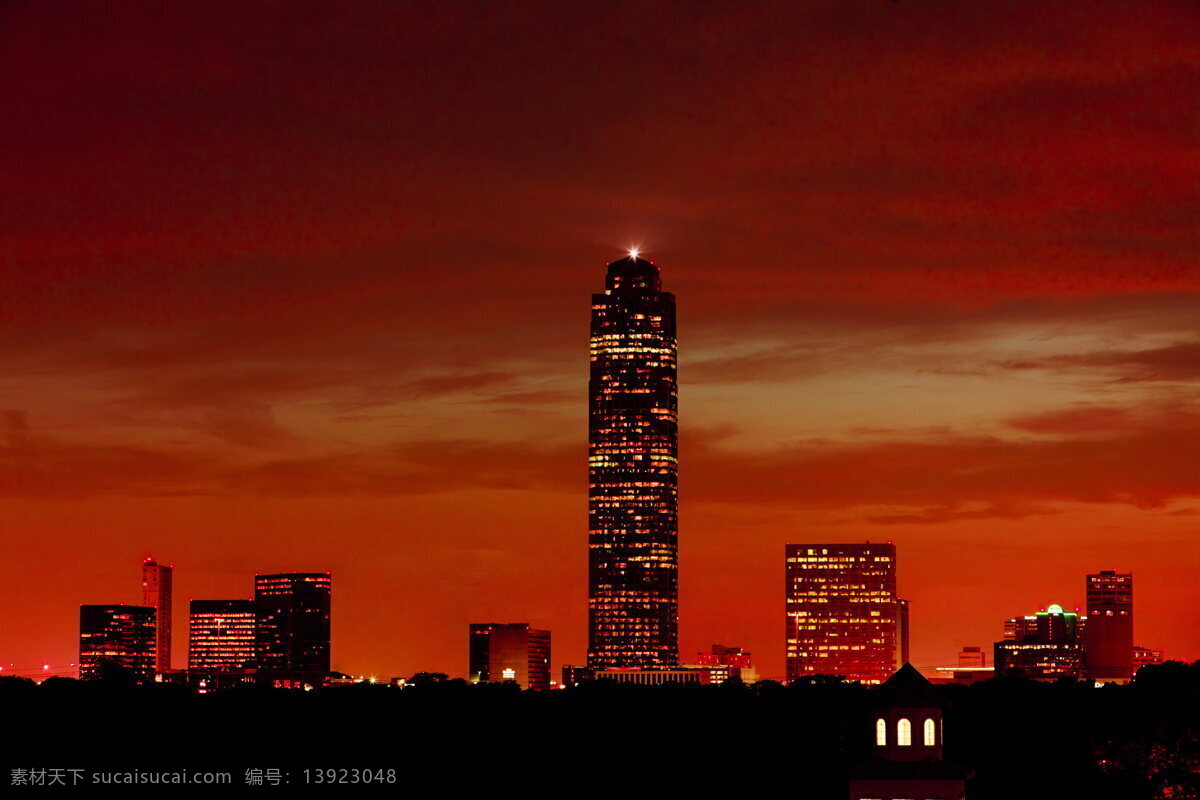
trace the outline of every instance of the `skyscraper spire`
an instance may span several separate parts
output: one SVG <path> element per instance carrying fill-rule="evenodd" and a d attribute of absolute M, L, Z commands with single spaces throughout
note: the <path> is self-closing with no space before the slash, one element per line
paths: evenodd
<path fill-rule="evenodd" d="M 678 663 L 677 351 L 674 295 L 662 291 L 659 267 L 631 252 L 630 256 L 608 264 L 605 293 L 592 296 L 591 359 L 589 390 L 589 638 L 588 663 L 591 668 L 672 666 Z"/>

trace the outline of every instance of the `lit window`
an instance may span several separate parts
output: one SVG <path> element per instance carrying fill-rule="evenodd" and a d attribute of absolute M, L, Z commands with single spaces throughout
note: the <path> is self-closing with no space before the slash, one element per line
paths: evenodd
<path fill-rule="evenodd" d="M 886 746 L 887 741 L 886 724 L 885 720 L 883 718 L 879 718 L 876 723 L 876 744 L 881 747 Z"/>
<path fill-rule="evenodd" d="M 931 718 L 927 718 L 924 722 L 924 746 L 936 746 L 936 732 L 934 720 Z"/>
<path fill-rule="evenodd" d="M 904 718 L 898 721 L 897 726 L 897 744 L 900 746 L 911 746 L 912 742 L 912 735 L 911 724 L 908 719 Z"/>

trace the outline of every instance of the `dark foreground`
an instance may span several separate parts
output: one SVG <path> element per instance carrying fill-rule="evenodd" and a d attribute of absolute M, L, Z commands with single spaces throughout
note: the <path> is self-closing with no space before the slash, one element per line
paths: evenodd
<path fill-rule="evenodd" d="M 141 786 L 163 796 L 282 796 L 301 791 L 339 796 L 349 788 L 382 796 L 458 794 L 545 797 L 765 796 L 845 798 L 845 769 L 868 756 L 873 693 L 855 685 L 677 687 L 647 688 L 594 684 L 550 693 L 521 693 L 503 684 L 470 686 L 454 681 L 398 688 L 362 684 L 310 692 L 244 689 L 204 697 L 170 686 L 118 687 L 96 682 L 50 681 L 41 686 L 0 678 L 0 785 L 6 798 L 97 794 L 92 773 L 161 773 L 209 771 L 230 774 L 224 787 Z M 1013 680 L 944 688 L 946 758 L 974 768 L 970 798 L 1192 798 L 1200 796 L 1200 665 L 1169 664 L 1143 670 L 1136 686 L 1045 685 Z M 118 796 L 143 792 L 125 785 Z M 68 785 L 20 785 L 37 780 Z"/>

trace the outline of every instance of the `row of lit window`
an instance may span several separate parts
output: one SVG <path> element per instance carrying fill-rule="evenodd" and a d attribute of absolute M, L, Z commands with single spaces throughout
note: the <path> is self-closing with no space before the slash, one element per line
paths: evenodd
<path fill-rule="evenodd" d="M 885 589 L 867 590 L 840 587 L 836 585 L 832 585 L 813 590 L 800 591 L 795 589 L 789 591 L 786 599 L 789 606 L 830 605 L 840 607 L 852 606 L 856 604 L 874 604 L 885 603 L 894 604 L 898 602 L 894 592 Z M 824 614 L 831 613 L 823 608 L 819 613 Z"/>
<path fill-rule="evenodd" d="M 869 549 L 856 549 L 856 552 L 837 556 L 835 557 L 844 558 L 851 558 L 855 559 L 872 558 L 890 560 L 890 556 L 885 556 L 871 555 Z M 806 548 L 805 553 L 810 556 L 815 555 L 830 555 L 830 548 Z M 789 549 L 794 549 L 799 550 L 794 546 L 789 546 Z"/>
<path fill-rule="evenodd" d="M 632 640 L 647 639 L 661 635 L 665 631 L 673 631 L 677 623 L 677 614 L 664 609 L 666 613 L 650 614 L 635 616 L 598 615 L 593 617 L 592 632 L 602 639 L 612 640 L 621 637 L 627 637 Z"/>
<path fill-rule="evenodd" d="M 901 718 L 897 723 L 896 737 L 898 746 L 912 746 L 912 725 L 909 719 Z M 936 724 L 932 718 L 926 718 L 923 725 L 923 744 L 928 747 L 936 746 Z M 887 723 L 882 717 L 876 720 L 876 745 L 882 747 L 887 746 Z"/>
<path fill-rule="evenodd" d="M 822 619 L 813 624 L 798 624 L 793 626 L 793 630 L 800 631 L 830 630 L 831 637 L 837 635 L 836 631 L 831 631 L 831 626 L 844 626 L 848 628 L 886 628 L 894 626 L 897 622 L 893 619 Z"/>
<path fill-rule="evenodd" d="M 617 332 L 619 333 L 603 333 L 593 334 L 590 338 L 594 341 L 598 339 L 603 340 L 648 339 L 663 339 L 662 333 Z"/>
<path fill-rule="evenodd" d="M 609 427 L 593 427 L 591 431 L 592 435 L 603 438 L 603 444 L 612 444 L 619 440 L 637 443 L 657 440 L 668 443 L 674 443 L 674 433 L 661 428 L 664 420 L 661 416 L 643 416 L 642 412 L 650 413 L 645 408 L 634 411 L 625 410 L 619 411 L 607 411 L 597 416 Z M 655 408 L 655 412 L 661 414 L 674 414 L 663 409 Z"/>
<path fill-rule="evenodd" d="M 591 348 L 591 352 L 595 355 L 604 355 L 614 359 L 630 359 L 640 355 L 652 355 L 667 358 L 673 358 L 675 354 L 675 347 L 626 346 L 619 346 L 599 344 L 594 343 Z"/>
<path fill-rule="evenodd" d="M 610 596 L 595 597 L 589 598 L 589 608 L 593 619 L 602 623 L 601 627 L 606 627 L 613 630 L 626 628 L 632 626 L 636 628 L 647 628 L 658 627 L 678 617 L 673 592 L 662 597 L 622 600 L 615 600 Z"/>
<path fill-rule="evenodd" d="M 608 465 L 614 469 L 624 468 L 633 471 L 645 469 L 644 465 L 634 464 L 630 462 L 651 462 L 651 468 L 661 463 L 670 463 L 677 464 L 678 460 L 675 456 L 659 453 L 646 453 L 616 452 L 608 454 L 589 456 L 589 463 L 593 465 Z"/>

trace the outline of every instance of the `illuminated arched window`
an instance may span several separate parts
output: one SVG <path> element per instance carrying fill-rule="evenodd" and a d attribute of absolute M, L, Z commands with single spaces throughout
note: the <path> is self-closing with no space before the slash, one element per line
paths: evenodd
<path fill-rule="evenodd" d="M 934 721 L 932 718 L 927 718 L 924 723 L 924 746 L 936 746 L 936 729 Z"/>
<path fill-rule="evenodd" d="M 901 718 L 897 724 L 897 744 L 900 746 L 910 746 L 912 743 L 912 727 L 910 721 L 906 718 Z"/>
<path fill-rule="evenodd" d="M 886 721 L 882 718 L 878 718 L 876 724 L 876 744 L 881 747 L 886 746 L 887 742 Z"/>

